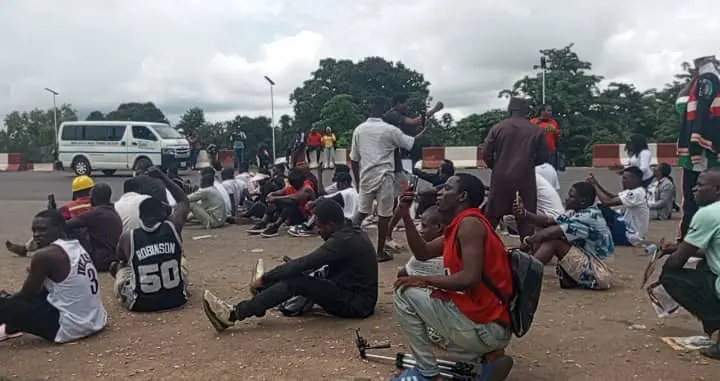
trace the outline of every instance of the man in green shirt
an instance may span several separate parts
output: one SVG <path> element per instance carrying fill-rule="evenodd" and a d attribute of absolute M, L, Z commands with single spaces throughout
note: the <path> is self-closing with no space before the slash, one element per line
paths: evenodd
<path fill-rule="evenodd" d="M 694 198 L 699 207 L 692 219 L 686 235 L 665 263 L 660 278 L 660 282 L 667 292 L 684 308 L 702 322 L 704 332 L 709 336 L 720 331 L 720 265 L 720 168 L 709 168 L 699 174 L 694 190 Z M 706 356 L 720 360 L 720 340 L 715 345 L 701 352 Z M 684 267 L 690 257 L 703 257 L 695 269 Z"/>

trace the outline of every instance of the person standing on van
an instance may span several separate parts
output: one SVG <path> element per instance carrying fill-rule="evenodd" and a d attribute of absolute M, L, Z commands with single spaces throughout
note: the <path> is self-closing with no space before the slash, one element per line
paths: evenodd
<path fill-rule="evenodd" d="M 190 166 L 192 170 L 197 170 L 197 161 L 199 153 L 201 149 L 201 142 L 197 132 L 194 131 L 189 133 L 186 137 L 190 147 Z"/>
<path fill-rule="evenodd" d="M 246 147 L 245 142 L 247 138 L 246 134 L 241 129 L 237 128 L 233 134 L 232 133 L 231 138 L 233 145 L 233 150 L 234 148 L 236 158 L 235 162 L 235 166 L 236 170 L 239 166 L 239 163 L 243 162 L 243 156 L 245 148 Z"/>

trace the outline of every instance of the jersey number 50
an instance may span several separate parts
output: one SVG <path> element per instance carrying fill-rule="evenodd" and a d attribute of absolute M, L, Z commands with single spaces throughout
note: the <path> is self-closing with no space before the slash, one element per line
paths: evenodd
<path fill-rule="evenodd" d="M 159 264 L 151 264 L 139 266 L 137 269 L 139 274 L 140 288 L 142 292 L 148 294 L 157 292 L 163 289 L 169 290 L 178 287 L 180 284 L 181 278 L 178 260 L 173 259 Z"/>

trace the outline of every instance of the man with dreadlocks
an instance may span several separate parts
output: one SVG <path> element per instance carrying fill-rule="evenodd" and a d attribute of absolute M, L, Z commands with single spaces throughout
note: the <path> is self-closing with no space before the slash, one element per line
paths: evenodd
<path fill-rule="evenodd" d="M 677 110 L 681 113 L 682 123 L 678 141 L 678 147 L 679 165 L 683 168 L 682 183 L 682 207 L 683 213 L 678 239 L 682 240 L 686 234 L 691 221 L 698 207 L 693 195 L 693 189 L 696 185 L 699 174 L 709 168 L 720 167 L 719 155 L 720 151 L 720 61 L 714 56 L 703 56 L 695 59 L 693 76 L 689 84 L 681 92 L 676 103 Z M 685 98 L 687 103 L 684 105 Z"/>

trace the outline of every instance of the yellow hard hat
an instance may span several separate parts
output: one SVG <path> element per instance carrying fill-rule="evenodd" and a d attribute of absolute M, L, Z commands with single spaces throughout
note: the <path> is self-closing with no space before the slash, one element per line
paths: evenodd
<path fill-rule="evenodd" d="M 86 190 L 94 187 L 94 181 L 89 176 L 84 175 L 75 177 L 72 183 L 72 192 L 76 192 Z"/>

